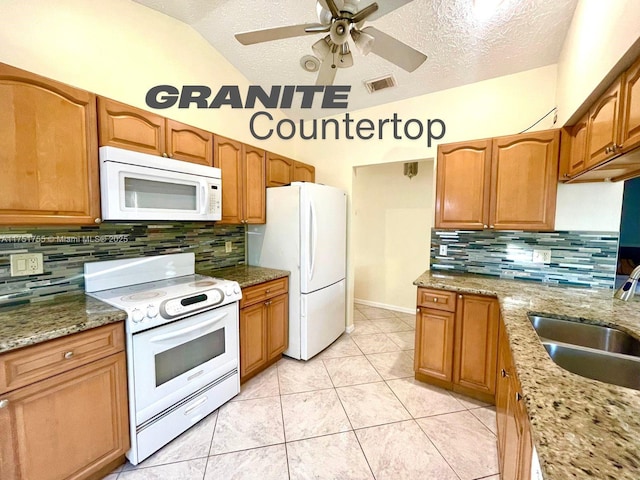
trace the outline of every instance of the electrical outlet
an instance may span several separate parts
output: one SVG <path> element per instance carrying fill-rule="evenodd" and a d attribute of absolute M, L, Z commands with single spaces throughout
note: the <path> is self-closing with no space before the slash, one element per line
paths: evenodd
<path fill-rule="evenodd" d="M 232 251 L 232 242 L 230 241 L 226 241 L 225 244 L 225 252 L 227 253 L 231 253 Z"/>
<path fill-rule="evenodd" d="M 14 254 L 10 255 L 11 277 L 20 276 L 43 274 L 43 253 L 32 253 L 30 254 Z"/>
<path fill-rule="evenodd" d="M 535 263 L 543 264 L 547 264 L 551 263 L 551 250 L 540 250 L 534 249 L 532 258 L 532 262 Z"/>
<path fill-rule="evenodd" d="M 442 256 L 447 256 L 447 245 L 440 245 L 439 248 L 439 255 Z"/>

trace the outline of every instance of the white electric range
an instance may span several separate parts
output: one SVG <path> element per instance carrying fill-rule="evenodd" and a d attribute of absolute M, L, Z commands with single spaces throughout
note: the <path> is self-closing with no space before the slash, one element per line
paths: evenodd
<path fill-rule="evenodd" d="M 85 264 L 85 291 L 89 295 L 126 311 L 128 316 L 125 322 L 128 375 L 131 448 L 126 456 L 133 465 L 137 464 L 239 393 L 239 314 L 238 303 L 241 298 L 241 291 L 237 282 L 195 274 L 194 253 L 187 253 L 90 263 Z"/>

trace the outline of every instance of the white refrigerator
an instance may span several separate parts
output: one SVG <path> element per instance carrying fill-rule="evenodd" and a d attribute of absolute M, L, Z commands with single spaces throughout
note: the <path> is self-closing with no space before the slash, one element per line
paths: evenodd
<path fill-rule="evenodd" d="M 283 354 L 297 359 L 308 360 L 328 346 L 345 331 L 346 271 L 346 192 L 333 187 L 303 182 L 294 182 L 290 186 L 267 188 L 267 223 L 263 225 L 251 225 L 248 229 L 248 259 L 250 265 L 287 270 L 291 272 L 289 283 L 289 347 Z"/>

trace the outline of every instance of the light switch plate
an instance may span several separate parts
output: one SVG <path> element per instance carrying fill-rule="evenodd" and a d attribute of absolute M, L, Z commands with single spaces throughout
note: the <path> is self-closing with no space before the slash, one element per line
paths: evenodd
<path fill-rule="evenodd" d="M 442 256 L 446 256 L 447 254 L 447 245 L 440 245 L 439 248 L 439 255 Z"/>
<path fill-rule="evenodd" d="M 43 274 L 43 253 L 28 253 L 26 254 L 14 254 L 10 255 L 11 277 Z"/>
<path fill-rule="evenodd" d="M 551 250 L 534 249 L 532 258 L 532 262 L 535 263 L 543 264 L 547 264 L 551 263 Z"/>
<path fill-rule="evenodd" d="M 225 252 L 227 253 L 231 253 L 232 251 L 232 242 L 230 241 L 226 241 L 225 244 Z"/>

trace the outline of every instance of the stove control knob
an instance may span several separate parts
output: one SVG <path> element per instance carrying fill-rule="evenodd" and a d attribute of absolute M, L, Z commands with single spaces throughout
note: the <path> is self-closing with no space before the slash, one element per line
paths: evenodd
<path fill-rule="evenodd" d="M 153 318 L 157 316 L 158 315 L 158 311 L 157 307 L 153 305 L 149 305 L 147 308 L 147 315 L 149 318 Z"/>
<path fill-rule="evenodd" d="M 138 309 L 134 309 L 131 313 L 131 317 L 134 323 L 138 323 L 142 321 L 144 317 L 144 315 L 142 311 Z"/>
<path fill-rule="evenodd" d="M 224 293 L 229 296 L 233 294 L 233 290 L 232 286 L 227 286 L 226 288 L 226 292 Z"/>
<path fill-rule="evenodd" d="M 239 294 L 240 292 L 240 288 L 238 284 L 236 284 L 235 286 L 234 284 L 233 291 L 235 294 Z"/>

